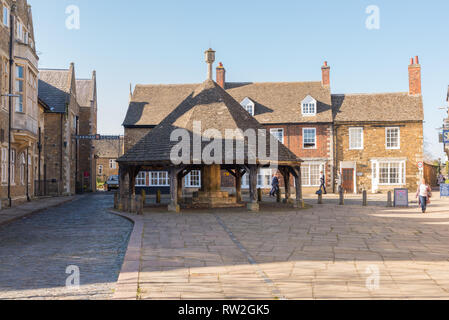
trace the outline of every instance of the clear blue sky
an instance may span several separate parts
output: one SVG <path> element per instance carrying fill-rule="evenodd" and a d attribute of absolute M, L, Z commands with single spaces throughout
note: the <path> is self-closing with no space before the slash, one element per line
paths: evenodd
<path fill-rule="evenodd" d="M 449 31 L 449 0 L 422 1 L 404 0 L 352 0 L 340 1 L 330 0 L 300 1 L 244 0 L 211 1 L 163 0 L 156 1 L 140 0 L 125 1 L 105 0 L 27 0 L 32 6 L 37 47 L 40 58 L 40 68 L 67 68 L 70 62 L 75 62 L 78 78 L 90 77 L 92 69 L 97 70 L 99 101 L 99 131 L 103 134 L 123 134 L 122 122 L 126 113 L 129 94 L 129 83 L 194 83 L 204 81 L 206 74 L 203 52 L 210 46 L 217 51 L 217 61 L 225 63 L 228 81 L 300 81 L 321 80 L 320 67 L 325 59 L 332 66 L 331 83 L 333 93 L 405 92 L 409 89 L 407 67 L 411 56 L 419 55 L 423 71 L 423 91 L 425 107 L 425 138 L 435 156 L 442 156 L 442 145 L 438 143 L 438 129 L 446 112 L 436 109 L 444 105 L 449 81 L 449 61 L 447 36 Z M 65 26 L 66 16 L 65 10 L 68 5 L 77 5 L 80 9 L 80 30 L 68 30 Z M 369 30 L 364 26 L 368 15 L 365 11 L 368 5 L 377 5 L 380 10 L 380 30 Z"/>

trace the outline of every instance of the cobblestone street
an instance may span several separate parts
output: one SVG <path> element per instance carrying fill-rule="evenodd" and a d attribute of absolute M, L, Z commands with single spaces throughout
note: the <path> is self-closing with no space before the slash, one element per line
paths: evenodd
<path fill-rule="evenodd" d="M 133 227 L 131 222 L 123 218 L 107 212 L 107 208 L 112 206 L 112 195 L 104 194 L 87 196 L 55 208 L 51 208 L 30 217 L 0 227 L 0 299 L 107 299 L 112 296 L 126 250 L 128 239 Z M 80 271 L 80 290 L 67 289 L 65 285 L 67 278 L 71 275 L 66 273 L 66 268 L 71 265 L 78 266 Z"/>

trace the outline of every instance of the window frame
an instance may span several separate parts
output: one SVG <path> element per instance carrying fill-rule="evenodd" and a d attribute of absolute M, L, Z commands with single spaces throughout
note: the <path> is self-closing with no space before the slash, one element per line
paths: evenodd
<path fill-rule="evenodd" d="M 284 128 L 271 128 L 270 130 L 270 134 L 274 136 L 277 140 L 283 144 L 284 144 L 285 140 L 285 132 Z M 282 138 L 280 141 L 277 136 L 272 133 L 274 132 L 282 132 Z"/>
<path fill-rule="evenodd" d="M 170 181 L 168 173 L 168 171 L 151 171 L 147 172 L 149 179 L 148 186 L 151 187 L 169 187 L 170 185 Z M 158 176 L 155 178 L 157 182 L 156 184 L 153 183 L 154 177 L 153 179 L 153 174 L 155 174 Z M 161 181 L 165 181 L 167 183 L 161 183 Z M 161 177 L 163 175 L 166 177 Z"/>
<path fill-rule="evenodd" d="M 313 128 L 309 127 L 311 128 L 303 128 L 302 131 L 302 141 L 303 149 L 308 150 L 313 150 L 317 149 L 317 132 L 316 128 Z M 314 130 L 314 138 L 315 140 L 314 147 L 306 147 L 305 144 L 305 132 L 308 130 Z"/>
<path fill-rule="evenodd" d="M 407 179 L 406 181 L 407 167 L 407 160 L 394 160 L 388 161 L 382 160 L 384 161 L 378 161 L 372 162 L 372 173 L 373 171 L 372 182 L 377 181 L 377 185 L 382 186 L 402 186 L 406 185 Z M 392 178 L 391 174 L 392 164 L 398 164 L 398 183 L 391 183 Z M 387 172 L 388 182 L 382 182 L 383 176 L 382 178 L 381 170 L 383 165 L 387 165 Z"/>
<path fill-rule="evenodd" d="M 364 148 L 364 128 L 362 127 L 350 127 L 349 130 L 349 150 L 363 150 Z M 359 147 L 353 147 L 352 144 L 353 140 L 352 139 L 352 132 L 356 131 L 354 130 L 361 130 L 361 134 L 360 139 L 361 146 Z"/>
<path fill-rule="evenodd" d="M 272 187 L 271 184 L 272 180 L 273 170 L 268 168 L 262 168 L 258 170 L 257 177 L 257 188 L 264 189 L 269 189 Z M 245 189 L 249 189 L 249 173 L 246 173 L 242 178 L 242 188 Z M 269 184 L 262 184 L 259 182 L 267 182 L 263 180 L 269 176 L 268 183 Z"/>
<path fill-rule="evenodd" d="M 109 159 L 109 169 L 113 169 L 113 170 L 117 169 L 117 164 L 116 159 Z"/>
<path fill-rule="evenodd" d="M 247 97 L 246 98 L 242 100 L 240 104 L 244 109 L 246 111 L 252 116 L 256 115 L 255 114 L 255 104 L 252 100 Z M 248 110 L 249 105 L 251 108 L 251 112 L 249 111 Z"/>
<path fill-rule="evenodd" d="M 201 171 L 199 170 L 192 170 L 189 174 L 185 176 L 185 179 L 184 184 L 186 188 L 201 188 Z M 198 184 L 196 184 L 192 183 L 192 173 L 194 173 L 198 178 Z"/>
<path fill-rule="evenodd" d="M 143 187 L 147 186 L 147 172 L 145 171 L 140 171 L 136 177 L 135 182 L 135 186 L 138 187 Z M 142 182 L 143 180 L 143 184 Z"/>
<path fill-rule="evenodd" d="M 385 130 L 385 146 L 387 150 L 400 150 L 401 146 L 401 132 L 400 127 L 386 127 Z M 390 130 L 397 130 L 398 132 L 398 134 L 397 139 L 398 139 L 397 143 L 397 147 L 389 147 L 388 144 L 389 140 L 388 142 L 389 137 L 388 134 Z"/>
<path fill-rule="evenodd" d="M 10 19 L 11 15 L 9 6 L 7 6 L 5 2 L 2 1 L 3 8 L 2 17 L 2 23 L 5 27 L 9 28 L 10 26 Z M 6 18 L 6 24 L 5 21 L 5 14 L 7 15 Z M 5 11 L 6 9 L 6 13 Z"/>
<path fill-rule="evenodd" d="M 14 86 L 14 92 L 15 94 L 21 96 L 15 98 L 14 107 L 15 112 L 18 113 L 26 113 L 25 105 L 25 101 L 27 101 L 23 98 L 26 96 L 26 69 L 24 65 L 15 63 Z M 22 84 L 22 91 L 18 91 L 17 85 L 20 81 Z M 22 77 L 18 77 L 18 68 L 22 68 Z M 21 103 L 19 111 L 18 109 L 18 103 Z"/>
<path fill-rule="evenodd" d="M 326 176 L 326 163 L 324 162 L 306 162 L 301 165 L 301 182 L 303 187 L 319 187 L 321 184 L 321 170 Z M 318 166 L 318 175 L 317 184 L 313 184 L 312 181 L 312 166 Z M 307 172 L 308 174 L 306 175 L 303 169 L 304 169 L 307 168 Z M 307 175 L 307 183 L 303 183 Z"/>
<path fill-rule="evenodd" d="M 309 117 L 316 116 L 317 112 L 317 104 L 318 106 L 317 100 L 312 97 L 313 96 L 308 95 L 306 98 L 301 101 L 301 114 L 305 117 Z M 310 111 L 312 110 L 311 108 L 313 105 L 313 112 Z"/>
<path fill-rule="evenodd" d="M 6 148 L 1 148 L 1 182 L 2 184 L 6 184 L 8 181 L 8 149 Z"/>

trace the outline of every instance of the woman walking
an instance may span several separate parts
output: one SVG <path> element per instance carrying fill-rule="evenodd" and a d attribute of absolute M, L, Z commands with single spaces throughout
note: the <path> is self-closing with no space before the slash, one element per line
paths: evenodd
<path fill-rule="evenodd" d="M 421 183 L 418 187 L 417 193 L 416 195 L 417 199 L 419 196 L 419 204 L 421 207 L 423 213 L 426 213 L 427 207 L 430 203 L 431 193 L 431 189 L 429 185 L 427 185 L 425 180 L 424 177 L 421 181 Z"/>

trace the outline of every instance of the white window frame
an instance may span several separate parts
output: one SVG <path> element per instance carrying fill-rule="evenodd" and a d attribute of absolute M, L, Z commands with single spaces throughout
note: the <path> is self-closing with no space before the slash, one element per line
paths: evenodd
<path fill-rule="evenodd" d="M 8 181 L 8 149 L 6 148 L 1 148 L 1 183 L 7 183 Z"/>
<path fill-rule="evenodd" d="M 301 112 L 303 116 L 316 116 L 317 112 L 317 103 L 316 99 L 315 99 L 309 95 L 301 102 Z"/>
<path fill-rule="evenodd" d="M 143 171 L 142 171 L 136 176 L 136 180 L 135 186 L 138 187 L 143 187 L 147 185 L 147 172 Z M 142 182 L 143 180 L 143 184 Z"/>
<path fill-rule="evenodd" d="M 6 4 L 5 2 L 2 2 L 3 7 L 2 18 L 2 22 L 5 27 L 9 28 L 10 24 L 10 9 Z M 6 23 L 5 20 L 5 15 L 6 17 Z"/>
<path fill-rule="evenodd" d="M 14 88 L 14 93 L 20 96 L 14 99 L 15 103 L 15 112 L 22 113 L 26 112 L 25 111 L 25 105 L 26 99 L 25 101 L 26 91 L 25 87 L 26 85 L 26 70 L 24 65 L 19 64 L 15 64 L 15 71 Z M 20 67 L 22 70 L 22 76 L 20 79 L 18 76 L 18 71 Z M 22 85 L 22 91 L 19 91 L 18 84 L 19 83 L 23 84 Z"/>
<path fill-rule="evenodd" d="M 302 131 L 303 149 L 310 150 L 318 149 L 317 148 L 317 132 L 316 128 L 303 128 Z M 305 132 L 308 130 L 314 130 L 315 142 L 315 146 L 313 147 L 306 147 L 305 144 Z"/>
<path fill-rule="evenodd" d="M 277 140 L 281 142 L 283 145 L 284 143 L 284 129 L 282 128 L 274 128 L 270 129 L 270 134 L 277 138 Z M 279 139 L 279 137 L 275 134 L 273 133 L 282 133 L 281 139 Z"/>
<path fill-rule="evenodd" d="M 385 146 L 387 150 L 399 150 L 401 145 L 401 138 L 400 127 L 389 127 L 385 128 Z M 395 147 L 389 147 L 388 144 L 388 138 L 389 140 L 388 134 L 389 130 L 397 130 L 398 132 L 398 145 Z"/>
<path fill-rule="evenodd" d="M 390 160 L 376 160 L 372 161 L 372 177 L 373 191 L 376 191 L 377 186 L 402 186 L 406 185 L 406 173 L 407 167 L 406 160 L 396 160 L 392 159 Z M 398 183 L 391 183 L 391 164 L 399 164 Z M 381 183 L 381 166 L 386 164 L 388 165 L 388 183 Z"/>
<path fill-rule="evenodd" d="M 326 163 L 324 162 L 306 162 L 301 165 L 301 170 L 302 186 L 305 187 L 319 187 L 321 184 L 321 177 L 322 177 L 321 173 L 322 171 L 325 176 L 326 174 Z M 311 169 L 312 166 L 319 166 L 318 175 L 319 176 L 316 184 L 312 184 L 311 174 L 312 170 Z M 306 168 L 307 166 L 307 170 L 308 174 L 306 176 L 303 169 Z"/>
<path fill-rule="evenodd" d="M 257 188 L 264 189 L 269 189 L 273 186 L 271 186 L 273 171 L 272 169 L 262 168 L 264 169 L 259 169 L 257 179 Z M 247 172 L 242 178 L 242 188 L 245 189 L 249 189 L 249 175 Z M 266 178 L 269 177 L 269 179 Z"/>
<path fill-rule="evenodd" d="M 240 103 L 243 108 L 252 116 L 254 116 L 255 112 L 255 104 L 252 100 L 247 97 Z"/>
<path fill-rule="evenodd" d="M 148 171 L 149 179 L 149 186 L 152 187 L 166 187 L 170 186 L 169 178 L 168 173 L 167 171 L 150 171 L 149 173 Z M 156 183 L 153 183 L 153 174 L 157 175 L 156 176 Z M 161 183 L 164 181 L 165 181 L 165 183 Z"/>
<path fill-rule="evenodd" d="M 185 178 L 185 187 L 188 188 L 201 188 L 201 171 L 199 170 L 192 170 Z M 198 183 L 194 183 L 194 181 L 192 178 L 192 174 L 198 177 Z"/>
<path fill-rule="evenodd" d="M 364 148 L 364 128 L 362 127 L 350 127 L 349 130 L 349 149 L 352 150 L 363 150 Z M 352 145 L 353 141 L 352 136 L 355 131 L 359 131 L 361 134 L 360 140 L 361 144 L 361 146 L 357 147 L 355 147 Z"/>
<path fill-rule="evenodd" d="M 115 159 L 110 159 L 109 162 L 109 168 L 112 169 L 117 169 L 117 163 Z"/>

